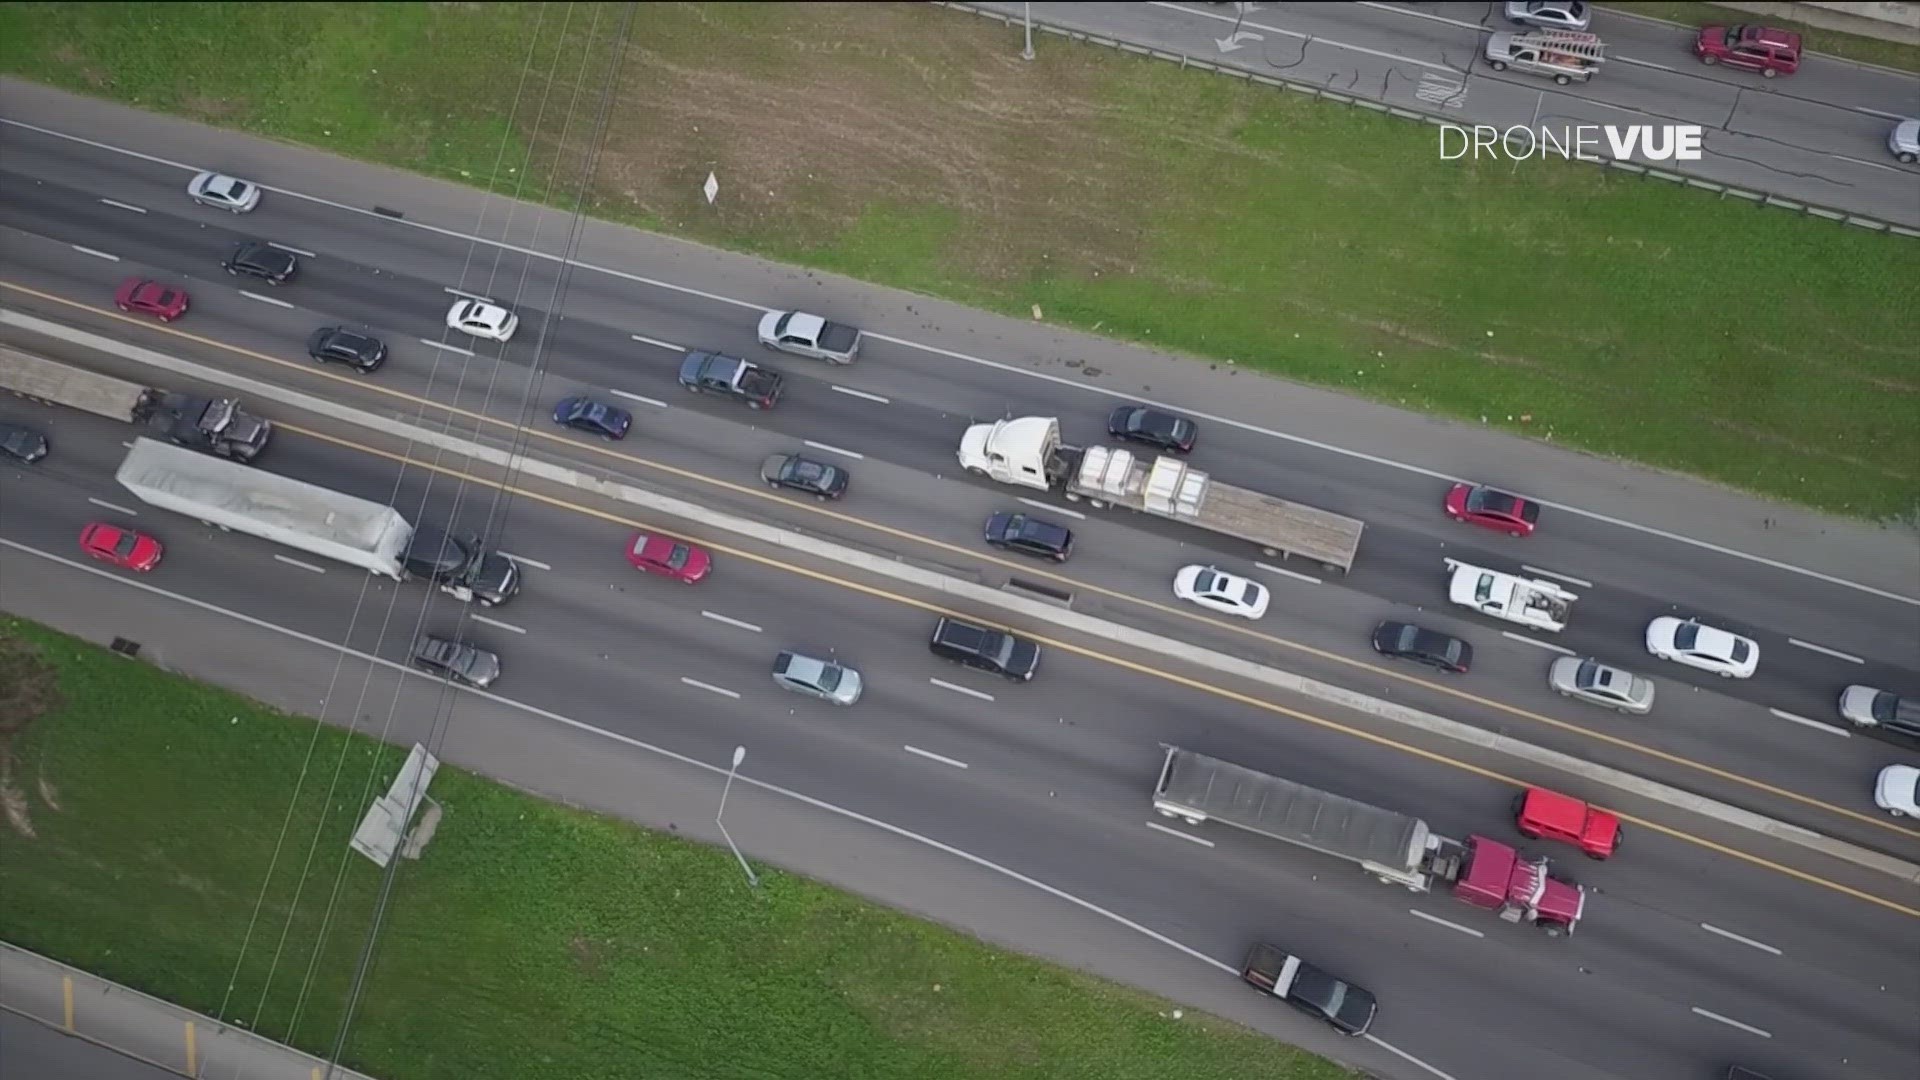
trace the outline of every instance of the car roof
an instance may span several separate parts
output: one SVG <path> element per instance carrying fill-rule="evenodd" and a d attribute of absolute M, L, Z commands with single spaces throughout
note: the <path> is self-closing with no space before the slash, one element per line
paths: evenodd
<path fill-rule="evenodd" d="M 1015 514 L 1014 519 L 1019 536 L 1057 546 L 1065 544 L 1071 532 L 1063 526 L 1024 514 Z"/>

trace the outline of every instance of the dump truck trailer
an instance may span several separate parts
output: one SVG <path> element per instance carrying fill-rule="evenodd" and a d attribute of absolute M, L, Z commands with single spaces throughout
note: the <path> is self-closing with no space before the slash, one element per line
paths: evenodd
<path fill-rule="evenodd" d="M 272 423 L 241 410 L 238 400 L 169 392 L 0 346 L 0 388 L 31 399 L 67 407 L 146 428 L 148 433 L 175 444 L 250 463 L 269 444 Z"/>

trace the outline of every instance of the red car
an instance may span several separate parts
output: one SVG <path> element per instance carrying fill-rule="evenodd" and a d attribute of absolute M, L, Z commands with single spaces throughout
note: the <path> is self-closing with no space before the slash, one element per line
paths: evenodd
<path fill-rule="evenodd" d="M 1588 857 L 1600 860 L 1610 858 L 1619 848 L 1621 837 L 1621 823 L 1616 815 L 1575 798 L 1539 788 L 1531 788 L 1515 798 L 1513 807 L 1517 829 L 1525 836 L 1536 839 L 1545 838 L 1578 846 Z"/>
<path fill-rule="evenodd" d="M 1445 511 L 1456 520 L 1504 532 L 1513 537 L 1529 536 L 1536 527 L 1540 509 L 1539 505 L 1531 501 L 1487 487 L 1462 483 L 1454 485 L 1445 501 Z"/>
<path fill-rule="evenodd" d="M 163 323 L 170 322 L 184 314 L 188 308 L 188 296 L 184 289 L 149 279 L 129 278 L 120 285 L 115 296 L 115 302 L 121 311 L 139 311 L 152 315 Z"/>
<path fill-rule="evenodd" d="M 699 582 L 707 576 L 711 568 L 711 557 L 703 550 L 671 538 L 637 532 L 630 542 L 625 557 L 635 568 L 645 572 L 669 577 L 691 585 Z"/>
<path fill-rule="evenodd" d="M 1797 70 L 1801 51 L 1801 36 L 1793 32 L 1769 27 L 1747 24 L 1731 26 L 1707 25 L 1699 29 L 1694 50 L 1701 61 L 1706 65 L 1723 64 L 1727 66 L 1758 71 L 1767 79 L 1783 73 L 1790 74 Z"/>
<path fill-rule="evenodd" d="M 161 561 L 163 546 L 153 537 L 106 523 L 95 522 L 84 527 L 79 538 L 81 547 L 91 557 L 115 566 L 140 572 L 150 571 Z"/>

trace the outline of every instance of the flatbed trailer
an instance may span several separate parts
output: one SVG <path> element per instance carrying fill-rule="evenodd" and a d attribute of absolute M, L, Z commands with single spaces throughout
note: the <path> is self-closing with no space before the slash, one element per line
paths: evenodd
<path fill-rule="evenodd" d="M 237 460 L 250 461 L 264 449 L 271 436 L 272 424 L 244 412 L 235 399 L 204 397 L 183 393 L 169 392 L 0 346 L 0 388 L 33 400 L 69 407 L 124 423 L 140 425 L 178 445 L 207 450 Z"/>

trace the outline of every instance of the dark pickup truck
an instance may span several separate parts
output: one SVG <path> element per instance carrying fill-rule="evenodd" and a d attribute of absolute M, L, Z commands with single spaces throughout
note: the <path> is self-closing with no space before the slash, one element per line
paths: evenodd
<path fill-rule="evenodd" d="M 760 367 L 745 360 L 720 354 L 694 351 L 688 353 L 680 368 L 679 381 L 688 391 L 722 393 L 738 398 L 754 409 L 769 409 L 777 402 L 783 389 L 784 377 L 778 372 Z"/>

